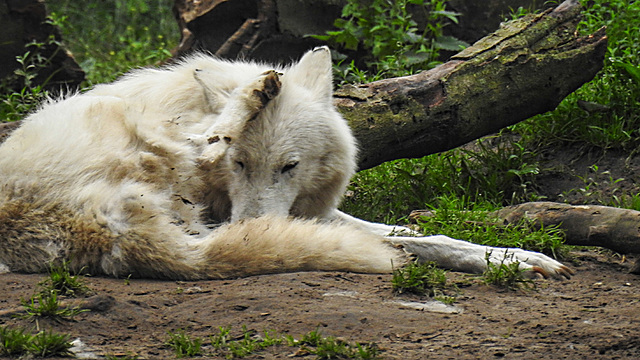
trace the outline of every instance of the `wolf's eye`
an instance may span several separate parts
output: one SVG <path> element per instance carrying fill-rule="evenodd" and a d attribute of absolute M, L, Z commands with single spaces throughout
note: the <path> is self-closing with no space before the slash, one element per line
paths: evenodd
<path fill-rule="evenodd" d="M 296 161 L 294 162 L 292 162 L 286 165 L 282 168 L 281 173 L 283 173 L 283 174 L 290 171 L 298 165 L 298 162 Z"/>
<path fill-rule="evenodd" d="M 240 170 L 245 168 L 243 167 L 245 166 L 243 162 L 239 161 L 235 161 L 235 163 Z"/>

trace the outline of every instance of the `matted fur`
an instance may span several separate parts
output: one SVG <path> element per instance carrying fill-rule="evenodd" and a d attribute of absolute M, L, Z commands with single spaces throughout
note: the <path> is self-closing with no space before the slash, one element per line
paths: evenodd
<path fill-rule="evenodd" d="M 90 91 L 46 103 L 0 146 L 0 265 L 12 271 L 33 272 L 45 271 L 51 262 L 69 261 L 72 269 L 113 276 L 134 276 L 174 279 L 220 278 L 308 270 L 339 270 L 361 272 L 386 272 L 409 259 L 401 246 L 422 258 L 465 271 L 482 271 L 486 266 L 483 254 L 492 249 L 439 236 L 384 238 L 394 227 L 357 220 L 335 209 L 356 166 L 356 145 L 348 125 L 333 107 L 330 54 L 326 47 L 307 52 L 298 64 L 282 68 L 247 62 L 230 62 L 198 54 L 168 68 L 136 70 L 111 84 L 101 85 Z M 565 267 L 544 255 L 512 249 L 524 266 L 543 273 L 568 274 Z"/>

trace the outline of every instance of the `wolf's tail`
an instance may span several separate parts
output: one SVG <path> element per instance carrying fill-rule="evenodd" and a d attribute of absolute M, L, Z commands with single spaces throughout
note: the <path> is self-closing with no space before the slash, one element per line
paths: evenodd
<path fill-rule="evenodd" d="M 390 272 L 393 264 L 400 266 L 405 262 L 403 252 L 384 242 L 383 238 L 341 223 L 321 223 L 310 220 L 295 220 L 283 217 L 269 216 L 246 220 L 221 226 L 205 236 L 188 235 L 168 217 L 158 214 L 121 231 L 115 231 L 97 223 L 95 219 L 55 207 L 45 208 L 19 202 L 0 205 L 0 268 L 7 267 L 12 271 L 27 272 L 44 272 L 52 262 L 68 261 L 72 270 L 119 277 L 124 276 L 171 279 L 195 279 L 240 277 L 259 274 L 315 270 L 378 273 Z"/>
<path fill-rule="evenodd" d="M 271 273 L 320 270 L 331 271 L 347 271 L 367 273 L 390 273 L 393 265 L 400 266 L 406 261 L 401 250 L 394 248 L 381 237 L 348 225 L 337 223 L 321 223 L 310 220 L 299 220 L 273 216 L 265 216 L 259 218 L 246 220 L 226 225 L 216 230 L 211 236 L 206 248 L 204 270 L 207 277 L 232 277 Z"/>

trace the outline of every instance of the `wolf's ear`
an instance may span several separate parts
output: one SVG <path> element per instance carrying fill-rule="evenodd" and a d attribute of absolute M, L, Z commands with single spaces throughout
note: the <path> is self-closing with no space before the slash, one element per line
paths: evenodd
<path fill-rule="evenodd" d="M 225 101 L 223 96 L 217 91 L 212 87 L 207 84 L 211 83 L 215 84 L 215 79 L 213 79 L 213 76 L 209 71 L 200 69 L 195 69 L 193 75 L 198 84 L 202 87 L 202 89 L 206 103 L 210 112 L 215 112 L 219 108 L 224 105 Z"/>
<path fill-rule="evenodd" d="M 320 98 L 331 99 L 333 92 L 332 77 L 332 66 L 330 49 L 326 46 L 321 46 L 305 53 L 299 62 L 290 69 L 291 81 L 296 83 L 310 90 Z"/>

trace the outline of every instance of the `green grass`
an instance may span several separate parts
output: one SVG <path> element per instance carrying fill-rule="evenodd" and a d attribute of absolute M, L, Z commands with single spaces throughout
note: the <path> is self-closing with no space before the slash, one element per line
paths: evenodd
<path fill-rule="evenodd" d="M 26 318 L 50 318 L 59 321 L 67 319 L 71 319 L 77 315 L 88 310 L 73 307 L 63 306 L 60 304 L 57 291 L 54 290 L 44 291 L 34 295 L 28 300 L 21 299 L 26 314 L 23 316 Z"/>
<path fill-rule="evenodd" d="M 73 355 L 69 350 L 72 346 L 70 342 L 70 335 L 66 334 L 61 334 L 50 331 L 42 331 L 32 335 L 21 328 L 9 328 L 4 326 L 0 328 L 0 355 L 5 356 L 22 358 L 28 355 L 32 357 L 42 358 L 49 357 L 65 357 Z"/>
<path fill-rule="evenodd" d="M 173 349 L 175 353 L 177 358 L 190 357 L 197 356 L 202 354 L 201 346 L 202 346 L 202 338 L 193 338 L 185 333 L 184 329 L 180 329 L 175 332 L 168 332 L 169 338 L 167 341 L 167 345 Z"/>
<path fill-rule="evenodd" d="M 488 253 L 486 255 L 487 268 L 482 275 L 483 281 L 487 284 L 514 290 L 521 289 L 535 289 L 535 284 L 531 279 L 526 276 L 526 270 L 520 268 L 520 261 L 513 261 L 513 254 L 509 254 L 505 251 L 500 262 L 496 264 L 489 260 L 492 254 Z"/>
<path fill-rule="evenodd" d="M 87 74 L 87 86 L 110 81 L 132 68 L 154 64 L 170 57 L 170 49 L 177 45 L 180 36 L 177 23 L 172 14 L 173 0 L 145 1 L 141 0 L 85 1 L 60 0 L 48 0 L 47 5 L 54 23 L 61 27 L 63 39 Z M 98 19 L 98 24 L 94 23 Z"/>
<path fill-rule="evenodd" d="M 52 331 L 42 331 L 33 336 L 28 346 L 28 352 L 37 357 L 53 357 L 55 356 L 60 357 L 71 356 L 72 354 L 69 350 L 72 346 L 70 342 L 70 335 L 56 333 Z"/>
<path fill-rule="evenodd" d="M 421 264 L 413 262 L 403 267 L 394 269 L 392 279 L 393 291 L 399 294 L 407 293 L 411 293 L 419 295 L 435 296 L 437 291 L 443 289 L 446 284 L 446 272 L 437 267 L 435 263 L 427 263 Z"/>
<path fill-rule="evenodd" d="M 12 329 L 5 327 L 0 327 L 0 355 L 11 356 L 20 356 L 27 352 L 28 346 L 32 336 L 23 329 Z"/>
<path fill-rule="evenodd" d="M 315 355 L 317 359 L 376 359 L 380 350 L 374 345 L 362 345 L 358 343 L 350 343 L 331 337 L 324 337 L 317 329 L 301 336 L 300 340 L 296 340 L 293 336 L 286 334 L 279 334 L 273 331 L 266 331 L 260 335 L 243 325 L 241 334 L 233 335 L 230 327 L 220 327 L 218 332 L 209 336 L 209 346 L 205 344 L 203 339 L 189 335 L 182 329 L 175 332 L 169 332 L 169 338 L 166 343 L 174 350 L 176 357 L 212 356 L 218 358 L 225 358 L 230 359 L 258 355 L 267 348 L 277 346 L 299 347 L 298 353 Z"/>
<path fill-rule="evenodd" d="M 57 294 L 65 296 L 74 297 L 87 294 L 91 290 L 85 285 L 83 276 L 77 274 L 72 275 L 70 270 L 68 261 L 63 261 L 60 265 L 51 264 L 49 269 L 48 278 L 40 282 L 39 285 L 43 288 L 43 292 L 55 291 Z"/>

